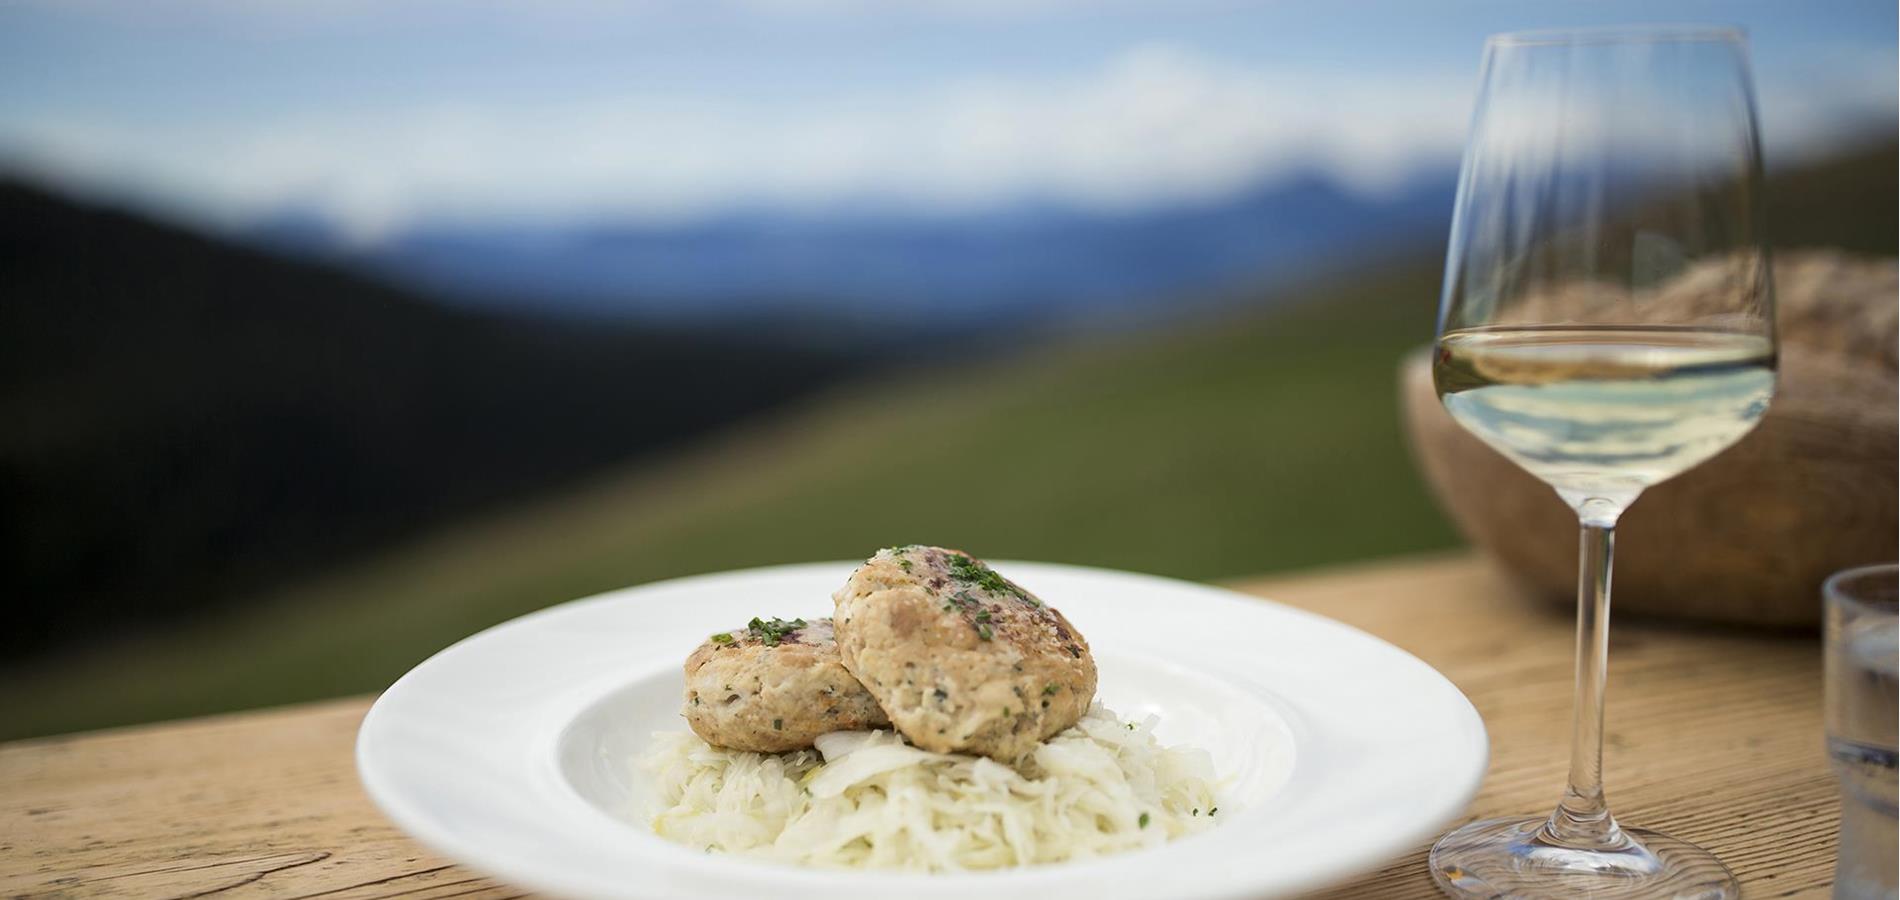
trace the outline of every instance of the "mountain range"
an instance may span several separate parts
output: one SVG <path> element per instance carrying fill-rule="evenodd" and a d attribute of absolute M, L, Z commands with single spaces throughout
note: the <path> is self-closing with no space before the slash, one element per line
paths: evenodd
<path fill-rule="evenodd" d="M 842 327 L 963 328 L 978 325 L 1110 327 L 1165 319 L 1222 296 L 1224 289 L 1322 273 L 1395 249 L 1441 240 L 1451 211 L 1455 173 L 1436 173 L 1381 195 L 1359 194 L 1319 175 L 1304 174 L 1215 200 L 1112 213 L 1036 204 L 950 216 L 855 210 L 827 215 L 752 210 L 691 223 L 639 224 L 608 222 L 538 225 L 505 222 L 420 225 L 367 246 L 352 247 L 316 222 L 292 214 L 262 223 L 250 237 L 284 252 L 319 255 L 462 304 L 560 316 L 631 318 L 679 324 L 805 320 Z"/>

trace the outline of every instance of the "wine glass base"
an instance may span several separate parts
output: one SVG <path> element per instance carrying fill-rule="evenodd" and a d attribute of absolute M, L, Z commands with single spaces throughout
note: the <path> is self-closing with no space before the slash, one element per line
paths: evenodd
<path fill-rule="evenodd" d="M 1644 898 L 1680 898 L 1684 900 L 1730 900 L 1742 894 L 1732 874 L 1714 855 L 1695 845 L 1644 829 L 1622 829 L 1623 840 L 1616 846 L 1602 849 L 1575 849 L 1550 842 L 1541 836 L 1546 817 L 1479 820 L 1445 835 L 1430 851 L 1430 866 L 1434 879 L 1448 895 L 1458 898 Z"/>

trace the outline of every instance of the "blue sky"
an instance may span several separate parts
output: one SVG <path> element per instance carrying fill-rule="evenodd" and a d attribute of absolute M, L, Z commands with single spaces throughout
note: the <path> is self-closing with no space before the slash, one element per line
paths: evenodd
<path fill-rule="evenodd" d="M 68 2 L 0 4 L 0 167 L 83 192 L 130 199 L 212 225 L 235 227 L 288 211 L 318 215 L 366 241 L 429 220 L 697 219 L 755 206 L 813 209 L 876 202 L 935 214 L 1033 201 L 1112 209 L 1219 196 L 1297 169 L 1317 169 L 1363 191 L 1378 191 L 1455 160 L 1463 140 L 1483 35 L 1500 30 L 1649 21 L 1715 21 L 1750 29 L 1770 163 L 1821 152 L 1866 129 L 1894 133 L 1896 12 L 1892 2 L 1471 2 L 1170 2 L 770 0 L 724 4 L 556 0 L 535 4 L 417 2 L 182 0 L 165 4 Z"/>

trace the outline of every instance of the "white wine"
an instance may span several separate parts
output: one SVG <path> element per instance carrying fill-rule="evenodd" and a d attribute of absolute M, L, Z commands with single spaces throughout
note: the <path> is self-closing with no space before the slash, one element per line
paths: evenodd
<path fill-rule="evenodd" d="M 1765 412 L 1775 387 L 1773 344 L 1765 336 L 1676 327 L 1494 327 L 1450 332 L 1440 337 L 1434 360 L 1434 380 L 1444 406 L 1463 427 L 1554 488 L 1574 506 L 1595 497 L 1624 507 L 1647 487 L 1685 471 L 1724 450 L 1750 431 Z"/>

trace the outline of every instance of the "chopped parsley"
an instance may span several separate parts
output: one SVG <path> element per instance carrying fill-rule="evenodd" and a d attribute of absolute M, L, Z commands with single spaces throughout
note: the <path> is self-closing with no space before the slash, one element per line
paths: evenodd
<path fill-rule="evenodd" d="M 892 546 L 886 550 L 898 564 L 904 572 L 909 573 L 913 570 L 913 561 L 906 556 L 907 552 L 920 547 L 916 544 Z"/>
<path fill-rule="evenodd" d="M 777 646 L 784 637 L 806 627 L 808 623 L 800 617 L 788 622 L 776 617 L 768 621 L 755 617 L 748 624 L 747 629 L 750 634 L 761 639 L 766 646 Z"/>
<path fill-rule="evenodd" d="M 710 639 L 714 644 L 731 644 L 734 640 L 733 636 L 729 633 L 722 632 L 712 635 Z"/>
<path fill-rule="evenodd" d="M 953 577 L 962 582 L 971 584 L 994 594 L 1020 596 L 1020 592 L 1004 578 L 981 562 L 961 553 L 948 553 L 946 557 L 946 563 Z"/>
<path fill-rule="evenodd" d="M 783 730 L 783 718 L 775 718 L 772 723 L 774 730 Z"/>
<path fill-rule="evenodd" d="M 1151 823 L 1150 814 L 1146 812 L 1142 812 L 1138 819 L 1138 827 L 1145 829 Z"/>
<path fill-rule="evenodd" d="M 976 629 L 979 639 L 990 642 L 993 638 L 993 632 L 989 625 L 985 624 L 979 624 Z"/>
<path fill-rule="evenodd" d="M 884 551 L 890 554 L 904 572 L 908 573 L 913 570 L 913 562 L 903 554 L 917 545 L 898 545 L 888 548 Z"/>
<path fill-rule="evenodd" d="M 1059 683 L 1051 682 L 1046 684 L 1043 690 L 1043 694 L 1046 696 L 1053 695 L 1059 692 L 1060 688 Z"/>

